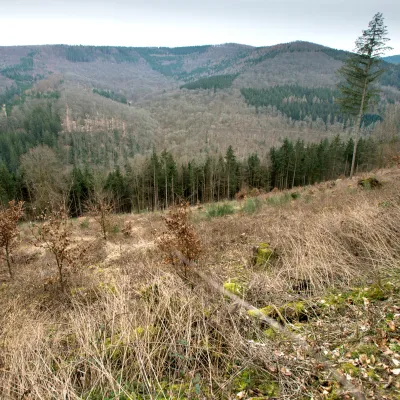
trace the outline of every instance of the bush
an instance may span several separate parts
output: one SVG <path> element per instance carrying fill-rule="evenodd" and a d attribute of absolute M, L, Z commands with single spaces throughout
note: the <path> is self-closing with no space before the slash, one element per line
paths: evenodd
<path fill-rule="evenodd" d="M 34 237 L 34 245 L 45 249 L 52 253 L 55 259 L 58 271 L 59 279 L 59 283 L 62 290 L 65 288 L 65 267 L 73 268 L 80 262 L 83 255 L 87 251 L 87 246 L 83 246 L 71 247 L 72 227 L 70 223 L 68 215 L 65 209 L 63 207 L 58 211 L 54 211 L 49 214 L 43 213 L 41 217 L 43 223 L 38 227 L 37 234 L 35 231 L 36 225 L 32 225 L 32 233 Z"/>
<path fill-rule="evenodd" d="M 227 215 L 234 214 L 234 209 L 232 205 L 227 203 L 225 203 L 221 205 L 219 204 L 213 204 L 208 207 L 207 207 L 206 211 L 209 218 L 217 217 L 221 217 Z"/>
<path fill-rule="evenodd" d="M 285 193 L 283 194 L 270 197 L 267 199 L 267 203 L 272 206 L 280 206 L 285 204 L 291 201 L 292 197 L 289 193 Z"/>
<path fill-rule="evenodd" d="M 300 194 L 299 192 L 293 192 L 292 191 L 291 196 L 293 200 L 299 199 L 301 195 Z"/>
<path fill-rule="evenodd" d="M 167 229 L 158 240 L 158 245 L 165 255 L 165 262 L 177 266 L 183 266 L 185 279 L 187 276 L 187 270 L 193 261 L 197 260 L 202 250 L 201 244 L 197 234 L 193 227 L 189 222 L 189 217 L 190 209 L 188 203 L 181 203 L 180 205 L 172 208 L 169 213 L 168 217 L 165 218 L 165 222 Z"/>
<path fill-rule="evenodd" d="M 4 258 L 7 263 L 9 273 L 12 278 L 13 275 L 11 265 L 10 251 L 13 244 L 14 240 L 18 234 L 17 224 L 20 218 L 24 215 L 23 206 L 23 202 L 21 201 L 17 203 L 13 200 L 8 203 L 8 208 L 0 208 L 0 247 L 4 252 Z"/>
<path fill-rule="evenodd" d="M 380 182 L 374 177 L 368 177 L 370 178 L 361 179 L 358 181 L 358 185 L 363 188 L 369 190 L 367 189 L 372 189 L 379 188 L 382 186 L 381 182 Z"/>

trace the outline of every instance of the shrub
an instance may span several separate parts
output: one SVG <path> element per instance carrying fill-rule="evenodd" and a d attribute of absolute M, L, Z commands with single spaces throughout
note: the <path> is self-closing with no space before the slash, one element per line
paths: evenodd
<path fill-rule="evenodd" d="M 361 179 L 358 181 L 358 185 L 363 188 L 366 189 L 372 189 L 379 188 L 383 185 L 374 177 L 368 177 L 370 178 Z"/>
<path fill-rule="evenodd" d="M 95 221 L 99 223 L 101 229 L 102 237 L 107 241 L 107 234 L 110 229 L 111 221 L 110 215 L 114 207 L 112 201 L 105 195 L 100 194 L 95 196 L 95 197 L 91 202 L 87 203 L 86 207 L 89 213 L 95 220 Z"/>
<path fill-rule="evenodd" d="M 184 267 L 184 271 L 185 279 L 187 276 L 187 269 L 192 262 L 197 259 L 201 252 L 201 245 L 197 235 L 193 227 L 189 222 L 189 203 L 181 203 L 180 205 L 171 209 L 169 216 L 164 219 L 167 227 L 167 232 L 163 233 L 159 240 L 158 244 L 161 250 L 166 254 L 165 261 L 175 266 L 179 265 Z"/>
<path fill-rule="evenodd" d="M 289 193 L 285 193 L 283 194 L 270 197 L 267 199 L 267 203 L 272 206 L 280 206 L 285 204 L 291 201 L 292 197 Z"/>
<path fill-rule="evenodd" d="M 299 199 L 301 195 L 300 194 L 299 192 L 293 192 L 292 191 L 291 196 L 293 200 Z"/>
<path fill-rule="evenodd" d="M 13 275 L 11 265 L 10 255 L 10 251 L 13 244 L 15 238 L 18 234 L 17 224 L 19 220 L 24 214 L 23 207 L 23 202 L 21 201 L 17 203 L 13 200 L 8 203 L 8 207 L 0 209 L 0 246 L 4 252 L 4 258 L 7 263 L 9 273 L 12 278 Z"/>
<path fill-rule="evenodd" d="M 218 217 L 222 217 L 222 216 L 234 214 L 234 209 L 232 205 L 228 203 L 225 203 L 221 205 L 219 204 L 213 204 L 208 207 L 207 207 L 206 211 L 209 218 Z"/>
<path fill-rule="evenodd" d="M 56 262 L 58 271 L 60 287 L 64 290 L 65 283 L 64 270 L 67 265 L 71 267 L 75 265 L 87 247 L 70 249 L 71 237 L 71 225 L 69 222 L 68 213 L 62 208 L 58 211 L 54 211 L 48 215 L 44 213 L 42 214 L 41 218 L 44 222 L 39 228 L 36 233 L 32 230 L 34 238 L 34 243 L 37 247 L 41 247 L 46 249 L 54 255 Z"/>

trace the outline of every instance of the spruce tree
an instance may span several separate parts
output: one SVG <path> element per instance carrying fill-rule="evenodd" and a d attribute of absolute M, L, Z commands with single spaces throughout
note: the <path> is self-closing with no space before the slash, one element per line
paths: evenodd
<path fill-rule="evenodd" d="M 350 175 L 352 178 L 354 171 L 358 139 L 360 134 L 362 118 L 367 109 L 370 102 L 380 91 L 372 85 L 382 74 L 385 71 L 379 66 L 381 57 L 385 51 L 391 48 L 385 45 L 389 39 L 386 37 L 387 31 L 382 14 L 378 12 L 370 22 L 368 27 L 356 41 L 355 53 L 348 58 L 339 70 L 339 75 L 345 80 L 338 85 L 341 95 L 337 100 L 343 113 L 356 118 L 354 138 L 354 145 Z"/>

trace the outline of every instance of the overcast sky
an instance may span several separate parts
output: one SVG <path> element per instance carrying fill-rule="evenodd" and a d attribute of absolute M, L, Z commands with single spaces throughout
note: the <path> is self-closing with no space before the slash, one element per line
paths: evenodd
<path fill-rule="evenodd" d="M 400 54 L 400 0 L 394 0 L 196 0 L 17 0 L 0 0 L 0 45 L 66 44 L 139 46 L 165 46 L 169 47 L 206 44 L 218 44 L 232 42 L 260 46 L 270 45 L 297 40 L 305 40 L 340 49 L 353 50 L 355 41 L 376 12 L 382 12 L 391 38 L 390 45 L 394 49 L 386 54 Z"/>

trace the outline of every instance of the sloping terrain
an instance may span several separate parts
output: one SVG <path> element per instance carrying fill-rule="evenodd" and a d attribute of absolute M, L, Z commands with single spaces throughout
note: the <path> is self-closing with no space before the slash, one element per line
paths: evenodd
<path fill-rule="evenodd" d="M 0 47 L 0 102 L 6 106 L 0 115 L 0 126 L 2 131 L 24 130 L 23 116 L 38 104 L 54 103 L 62 119 L 64 133 L 94 133 L 112 136 L 117 131 L 123 138 L 127 133 L 137 145 L 138 152 L 145 154 L 151 152 L 154 147 L 159 151 L 166 149 L 177 155 L 186 156 L 194 151 L 213 153 L 225 152 L 231 144 L 237 153 L 245 155 L 249 152 L 265 153 L 273 145 L 287 137 L 314 141 L 340 133 L 347 136 L 343 118 L 333 105 L 337 80 L 336 71 L 346 56 L 345 52 L 306 42 L 295 42 L 260 48 L 235 44 L 173 48 L 136 48 L 52 45 L 40 46 Z M 382 118 L 388 103 L 400 102 L 400 67 L 385 62 L 386 71 L 381 81 L 384 91 L 379 104 L 371 107 L 372 122 Z M 282 99 L 272 95 L 259 106 L 244 96 L 242 89 L 249 88 L 255 90 L 284 87 L 286 91 L 293 86 L 293 92 Z M 323 89 L 327 95 L 323 98 L 313 97 L 307 108 L 288 112 L 280 105 L 284 103 L 299 108 L 304 100 L 303 88 Z M 308 111 L 320 103 L 326 103 L 328 98 L 332 104 L 322 114 Z M 10 123 L 3 122 L 6 115 Z"/>
<path fill-rule="evenodd" d="M 228 203 L 235 214 L 213 217 L 212 206 L 192 207 L 191 222 L 201 242 L 202 254 L 187 276 L 180 265 L 167 265 L 158 244 L 160 236 L 166 229 L 162 212 L 114 216 L 108 240 L 99 239 L 99 227 L 91 216 L 72 221 L 72 246 L 84 245 L 88 252 L 74 267 L 66 269 L 67 283 L 64 292 L 58 288 L 56 263 L 51 253 L 32 245 L 37 229 L 30 224 L 22 224 L 19 241 L 13 251 L 14 280 L 3 271 L 0 280 L 0 397 L 9 399 L 67 397 L 71 399 L 152 399 L 156 398 L 247 399 L 254 398 L 313 399 L 397 399 L 400 392 L 400 366 L 399 207 L 400 169 L 376 171 L 375 177 L 382 186 L 358 186 L 358 179 L 333 181 Z M 279 325 L 271 325 L 264 317 L 273 318 Z M 244 304 L 255 306 L 249 313 Z M 238 296 L 232 300 L 228 293 Z"/>

